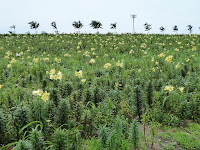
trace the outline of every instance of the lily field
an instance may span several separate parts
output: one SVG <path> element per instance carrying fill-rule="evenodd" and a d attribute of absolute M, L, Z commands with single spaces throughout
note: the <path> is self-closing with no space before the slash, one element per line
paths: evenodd
<path fill-rule="evenodd" d="M 200 35 L 189 34 L 187 35 L 158 35 L 124 34 L 44 34 L 0 35 L 0 146 L 2 149 L 25 150 L 41 150 L 45 149 L 56 150 L 114 150 L 151 149 L 200 149 L 200 39 Z"/>

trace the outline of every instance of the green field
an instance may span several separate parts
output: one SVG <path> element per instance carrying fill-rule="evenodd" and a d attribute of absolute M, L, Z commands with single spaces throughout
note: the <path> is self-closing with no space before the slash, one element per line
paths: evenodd
<path fill-rule="evenodd" d="M 0 35 L 0 146 L 3 149 L 26 150 L 24 149 L 41 150 L 45 149 L 58 150 L 77 150 L 81 149 L 88 150 L 109 150 L 154 149 L 200 149 L 200 52 L 200 35 L 159 35 L 121 34 L 117 35 L 109 34 L 59 34 L 55 35 L 47 34 L 29 35 L 31 34 L 17 35 Z"/>

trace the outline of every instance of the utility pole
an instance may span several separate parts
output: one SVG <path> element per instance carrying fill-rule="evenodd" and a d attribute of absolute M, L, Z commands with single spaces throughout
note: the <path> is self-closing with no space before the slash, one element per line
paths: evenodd
<path fill-rule="evenodd" d="M 134 22 L 135 17 L 136 19 L 136 15 L 130 15 L 131 18 L 133 18 L 133 35 L 135 33 Z"/>

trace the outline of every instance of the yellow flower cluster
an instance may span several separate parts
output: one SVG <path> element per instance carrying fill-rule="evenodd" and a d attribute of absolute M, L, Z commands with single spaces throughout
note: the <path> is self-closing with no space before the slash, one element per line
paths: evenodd
<path fill-rule="evenodd" d="M 173 49 L 176 51 L 179 51 L 179 49 L 177 48 Z"/>
<path fill-rule="evenodd" d="M 49 61 L 49 58 L 43 58 L 44 61 Z"/>
<path fill-rule="evenodd" d="M 82 78 L 83 76 L 82 70 L 78 70 L 80 71 L 75 71 L 75 76 L 79 77 L 77 78 Z"/>
<path fill-rule="evenodd" d="M 116 66 L 118 66 L 122 68 L 124 64 L 124 62 L 123 64 L 124 60 L 122 60 L 121 64 L 119 60 L 116 64 Z"/>
<path fill-rule="evenodd" d="M 180 92 L 183 93 L 184 89 L 184 87 L 179 87 Z"/>
<path fill-rule="evenodd" d="M 3 86 L 2 83 L 1 85 L 0 83 L 0 90 Z"/>
<path fill-rule="evenodd" d="M 12 55 L 12 52 L 8 51 L 6 53 L 7 57 L 8 56 Z"/>
<path fill-rule="evenodd" d="M 164 53 L 161 53 L 157 56 L 161 57 L 165 57 Z"/>
<path fill-rule="evenodd" d="M 172 61 L 173 56 L 171 55 L 165 58 L 165 60 L 166 62 L 171 63 Z"/>
<path fill-rule="evenodd" d="M 134 53 L 134 51 L 132 50 L 130 50 L 129 53 L 130 54 Z"/>
<path fill-rule="evenodd" d="M 16 53 L 16 56 L 18 57 L 24 54 L 22 53 L 24 52 L 19 52 L 21 53 Z"/>
<path fill-rule="evenodd" d="M 166 90 L 170 92 L 173 91 L 174 87 L 172 86 L 165 86 L 164 90 Z"/>
<path fill-rule="evenodd" d="M 77 45 L 82 45 L 82 41 L 81 41 L 77 43 L 79 44 Z"/>
<path fill-rule="evenodd" d="M 12 52 L 8 51 L 6 53 L 7 56 L 4 57 L 8 59 L 11 54 L 12 56 Z"/>
<path fill-rule="evenodd" d="M 52 69 L 50 72 L 51 75 L 54 75 L 56 71 L 55 69 Z"/>
<path fill-rule="evenodd" d="M 91 51 L 94 51 L 95 49 L 96 48 L 91 48 Z"/>
<path fill-rule="evenodd" d="M 9 63 L 16 63 L 18 61 L 14 59 L 16 58 L 12 58 L 11 62 Z"/>
<path fill-rule="evenodd" d="M 45 101 L 47 101 L 49 98 L 50 93 L 46 93 L 48 92 L 46 90 L 45 92 L 42 96 L 42 99 Z"/>
<path fill-rule="evenodd" d="M 39 62 L 39 58 L 33 58 L 33 62 L 38 63 Z"/>
<path fill-rule="evenodd" d="M 59 80 L 57 79 L 62 80 L 63 75 L 62 74 L 60 71 L 56 74 L 55 75 L 56 71 L 57 70 L 53 69 L 50 71 L 50 79 L 53 80 Z"/>
<path fill-rule="evenodd" d="M 147 45 L 144 43 L 142 43 L 140 47 L 142 48 L 146 48 Z"/>
<path fill-rule="evenodd" d="M 6 59 L 9 59 L 9 56 L 5 56 Z"/>
<path fill-rule="evenodd" d="M 112 66 L 111 65 L 110 63 L 106 63 L 104 66 L 104 68 L 108 68 Z"/>
<path fill-rule="evenodd" d="M 48 94 L 46 90 L 44 94 L 43 92 L 44 91 L 40 89 L 36 91 L 31 92 L 33 93 L 31 94 L 36 95 L 42 96 L 42 98 L 41 96 L 42 100 L 47 101 L 49 98 L 50 93 L 49 92 Z"/>
<path fill-rule="evenodd" d="M 70 57 L 72 56 L 68 53 L 63 56 L 65 57 Z"/>
<path fill-rule="evenodd" d="M 34 95 L 38 95 L 41 96 L 43 94 L 43 90 L 40 89 L 36 91 L 35 90 L 31 93 Z"/>
<path fill-rule="evenodd" d="M 185 60 L 188 62 L 191 60 L 189 59 Z"/>
<path fill-rule="evenodd" d="M 55 58 L 55 61 L 58 63 L 62 62 L 61 61 L 61 59 Z"/>
<path fill-rule="evenodd" d="M 194 45 L 192 48 L 192 51 L 195 51 L 197 49 Z"/>
<path fill-rule="evenodd" d="M 11 68 L 12 66 L 12 64 L 8 64 L 7 67 L 7 68 Z"/>
<path fill-rule="evenodd" d="M 104 54 L 103 58 L 104 57 L 108 57 L 108 54 Z"/>
<path fill-rule="evenodd" d="M 157 70 L 153 67 L 152 70 L 154 72 Z"/>
<path fill-rule="evenodd" d="M 75 71 L 75 76 L 79 77 L 77 78 L 82 78 L 83 76 L 82 70 L 78 70 L 80 71 Z M 81 79 L 81 82 L 84 83 L 86 82 L 86 79 Z"/>
<path fill-rule="evenodd" d="M 95 59 L 92 59 L 88 62 L 91 63 L 95 63 Z"/>
<path fill-rule="evenodd" d="M 82 79 L 81 82 L 85 83 L 86 81 L 86 79 Z"/>
<path fill-rule="evenodd" d="M 86 51 L 83 55 L 87 57 L 90 57 L 90 52 L 88 51 Z"/>

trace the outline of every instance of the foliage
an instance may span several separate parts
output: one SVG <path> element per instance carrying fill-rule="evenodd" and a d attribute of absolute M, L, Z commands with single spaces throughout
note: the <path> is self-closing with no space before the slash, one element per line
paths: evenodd
<path fill-rule="evenodd" d="M 57 25 L 55 21 L 54 21 L 52 23 L 51 21 L 51 26 L 52 26 L 54 30 L 55 28 L 55 33 L 59 34 L 57 33 L 59 33 L 57 27 Z"/>
<path fill-rule="evenodd" d="M 176 24 L 173 28 L 173 30 L 177 32 L 178 30 L 178 26 Z"/>
<path fill-rule="evenodd" d="M 31 29 L 33 29 L 37 30 L 38 26 L 39 28 L 39 23 L 36 22 L 36 21 L 32 21 L 27 24 L 29 24 Z"/>
<path fill-rule="evenodd" d="M 187 26 L 190 33 L 192 32 L 192 30 L 193 26 L 189 25 Z"/>
<path fill-rule="evenodd" d="M 129 136 L 130 142 L 131 140 L 131 144 L 132 142 L 134 147 L 136 150 L 139 146 L 139 122 L 138 124 L 137 120 L 133 120 L 133 121 L 130 126 Z"/>
<path fill-rule="evenodd" d="M 58 125 L 67 124 L 69 124 L 69 114 L 70 112 L 69 107 L 70 109 L 69 103 L 66 99 L 62 99 L 64 100 L 61 100 L 58 106 L 58 108 L 56 118 Z"/>
<path fill-rule="evenodd" d="M 44 138 L 42 133 L 40 129 L 38 132 L 37 126 L 34 130 L 33 128 L 32 131 L 31 131 L 29 136 L 31 145 L 31 149 L 35 150 L 39 150 L 43 149 L 44 145 Z"/>
<path fill-rule="evenodd" d="M 150 31 L 152 28 L 150 24 L 146 23 L 144 24 L 145 30 L 146 31 Z"/>
<path fill-rule="evenodd" d="M 12 149 L 15 150 L 23 150 L 21 149 L 26 150 L 30 150 L 32 145 L 31 144 L 29 141 L 25 140 L 22 140 L 18 141 L 18 142 L 14 148 Z"/>
<path fill-rule="evenodd" d="M 102 148 L 106 148 L 107 147 L 108 133 L 108 128 L 107 128 L 104 126 L 100 128 L 99 133 L 99 140 L 102 146 Z"/>
<path fill-rule="evenodd" d="M 160 28 L 161 33 L 162 32 L 166 31 L 165 30 L 165 29 L 162 25 Z"/>
<path fill-rule="evenodd" d="M 134 97 L 136 109 L 137 114 L 139 118 L 140 121 L 141 119 L 142 111 L 143 107 L 143 103 L 141 87 L 138 85 L 135 87 L 134 93 Z"/>
<path fill-rule="evenodd" d="M 92 20 L 90 24 L 90 25 L 93 29 L 97 29 L 97 31 L 98 33 L 98 29 L 101 28 L 102 28 L 102 23 L 98 21 L 94 20 Z"/>
<path fill-rule="evenodd" d="M 117 25 L 117 23 L 111 23 L 111 28 L 109 29 L 116 29 Z"/>
<path fill-rule="evenodd" d="M 68 144 L 67 136 L 68 134 L 66 130 L 65 129 L 61 129 L 59 128 L 55 130 L 52 136 L 53 138 L 53 149 L 58 150 L 63 150 L 68 149 L 69 145 Z"/>
<path fill-rule="evenodd" d="M 61 34 L 30 34 L 10 35 L 0 35 L 0 138 L 1 146 L 18 149 L 31 149 L 41 147 L 45 149 L 84 149 L 129 149 L 133 148 L 131 133 L 136 133 L 131 130 L 133 125 L 132 122 L 135 119 L 142 123 L 140 130 L 144 130 L 145 140 L 142 134 L 139 134 L 140 143 L 137 149 L 142 149 L 144 145 L 148 148 L 149 141 L 157 146 L 158 138 L 158 125 L 176 128 L 178 128 L 184 131 L 189 119 L 195 122 L 200 122 L 200 96 L 199 92 L 200 88 L 200 52 L 199 35 L 190 34 L 188 35 L 144 35 L 136 34 L 133 36 L 130 34 Z M 177 137 L 173 136 L 175 141 L 181 141 Z M 189 128 L 187 135 L 194 131 Z M 42 124 L 40 129 L 35 123 Z M 199 136 L 198 131 L 194 134 Z M 188 145 L 184 147 L 190 149 Z"/>
<path fill-rule="evenodd" d="M 11 27 L 10 25 L 10 29 L 13 29 L 14 31 L 7 31 L 11 34 L 15 34 L 17 32 L 15 32 L 16 25 L 12 25 Z"/>
<path fill-rule="evenodd" d="M 83 23 L 82 25 L 81 21 L 76 22 L 75 20 L 72 25 L 73 25 L 74 28 L 79 29 L 83 27 Z"/>
<path fill-rule="evenodd" d="M 51 24 L 51 26 L 54 28 L 52 29 L 57 29 L 57 26 L 55 21 L 54 20 Z"/>
<path fill-rule="evenodd" d="M 72 25 L 74 28 L 79 30 L 80 33 L 80 29 L 84 26 L 81 22 L 81 21 L 76 22 L 75 20 Z"/>

